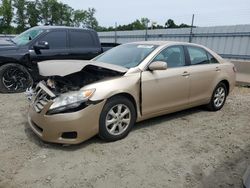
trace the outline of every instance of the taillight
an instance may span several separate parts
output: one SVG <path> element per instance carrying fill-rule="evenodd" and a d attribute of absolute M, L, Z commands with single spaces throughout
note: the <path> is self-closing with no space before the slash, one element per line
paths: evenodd
<path fill-rule="evenodd" d="M 233 70 L 236 74 L 237 70 L 235 66 L 234 67 L 233 65 Z"/>

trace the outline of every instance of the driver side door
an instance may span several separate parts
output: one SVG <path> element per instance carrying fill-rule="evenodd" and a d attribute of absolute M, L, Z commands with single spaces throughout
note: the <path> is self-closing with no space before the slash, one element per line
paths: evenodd
<path fill-rule="evenodd" d="M 142 73 L 142 79 L 141 83 L 142 91 L 142 115 L 155 115 L 173 111 L 180 109 L 184 109 L 188 105 L 190 81 L 189 74 L 186 66 L 184 50 L 183 46 L 170 46 L 163 50 L 156 56 L 152 62 L 157 61 L 163 61 L 167 62 L 168 66 L 167 70 L 157 70 L 153 71 L 147 70 Z"/>

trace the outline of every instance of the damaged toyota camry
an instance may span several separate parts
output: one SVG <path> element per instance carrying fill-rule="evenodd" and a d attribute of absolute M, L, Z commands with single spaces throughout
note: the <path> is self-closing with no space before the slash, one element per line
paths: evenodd
<path fill-rule="evenodd" d="M 69 144 L 75 144 L 80 143 L 96 135 L 107 141 L 115 141 L 126 137 L 135 123 L 150 118 L 205 104 L 210 110 L 215 111 L 220 110 L 223 106 L 229 93 L 233 90 L 235 83 L 235 69 L 234 65 L 228 62 L 206 47 L 194 44 L 178 42 L 158 41 L 148 41 L 125 44 L 112 49 L 90 61 L 64 60 L 45 61 L 39 63 L 39 73 L 47 79 L 40 82 L 32 92 L 31 102 L 28 114 L 28 119 L 31 129 L 43 140 L 49 142 Z"/>

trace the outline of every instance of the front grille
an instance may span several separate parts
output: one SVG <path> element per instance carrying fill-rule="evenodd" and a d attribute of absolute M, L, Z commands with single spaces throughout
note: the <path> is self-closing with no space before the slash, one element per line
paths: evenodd
<path fill-rule="evenodd" d="M 34 97 L 34 99 L 33 106 L 36 112 L 39 113 L 43 110 L 44 106 L 50 101 L 53 96 L 53 93 L 45 86 L 43 82 L 40 82 L 37 86 L 35 92 L 36 93 Z"/>

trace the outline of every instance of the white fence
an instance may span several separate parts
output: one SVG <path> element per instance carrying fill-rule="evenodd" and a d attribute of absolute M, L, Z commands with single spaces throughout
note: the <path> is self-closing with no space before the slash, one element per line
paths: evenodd
<path fill-rule="evenodd" d="M 204 27 L 194 28 L 192 33 L 190 36 L 190 28 L 173 29 L 169 29 L 143 30 L 126 31 L 108 32 L 98 32 L 101 42 L 111 42 L 124 43 L 136 41 L 153 40 L 161 40 L 178 41 L 182 41 L 189 42 L 190 38 L 193 43 L 201 44 L 206 46 L 212 49 L 222 56 L 226 58 L 239 59 L 250 59 L 250 24 L 248 25 L 220 26 L 212 27 Z"/>

